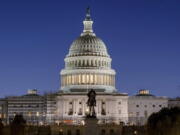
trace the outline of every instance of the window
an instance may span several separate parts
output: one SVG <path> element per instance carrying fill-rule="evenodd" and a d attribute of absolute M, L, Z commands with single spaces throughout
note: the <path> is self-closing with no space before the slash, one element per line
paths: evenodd
<path fill-rule="evenodd" d="M 102 102 L 101 115 L 106 115 L 105 106 L 105 102 L 103 100 Z"/>
<path fill-rule="evenodd" d="M 13 114 L 15 117 L 16 113 L 16 112 L 14 112 Z"/>
<path fill-rule="evenodd" d="M 147 118 L 148 117 L 148 113 L 146 109 L 144 112 L 144 116 Z"/>
<path fill-rule="evenodd" d="M 106 115 L 105 109 L 103 107 L 102 110 L 101 115 Z"/>
<path fill-rule="evenodd" d="M 32 116 L 32 112 L 28 112 L 28 116 L 31 117 Z"/>
<path fill-rule="evenodd" d="M 79 108 L 79 110 L 78 115 L 82 115 L 82 108 Z"/>
<path fill-rule="evenodd" d="M 136 105 L 137 109 L 139 106 L 140 105 Z"/>
<path fill-rule="evenodd" d="M 121 114 L 121 110 L 117 111 L 120 113 L 118 114 Z"/>
<path fill-rule="evenodd" d="M 136 117 L 139 117 L 139 112 L 136 112 Z"/>
<path fill-rule="evenodd" d="M 129 117 L 132 117 L 133 116 L 133 112 L 130 112 L 129 115 Z"/>
<path fill-rule="evenodd" d="M 144 105 L 145 108 L 147 108 L 147 105 Z"/>
<path fill-rule="evenodd" d="M 159 105 L 159 107 L 162 107 L 162 105 Z"/>
<path fill-rule="evenodd" d="M 154 107 L 155 107 L 155 105 L 151 105 Z"/>
<path fill-rule="evenodd" d="M 72 108 L 70 108 L 68 114 L 69 115 L 73 115 L 73 111 Z"/>
<path fill-rule="evenodd" d="M 120 105 L 121 103 L 119 100 L 118 104 Z"/>

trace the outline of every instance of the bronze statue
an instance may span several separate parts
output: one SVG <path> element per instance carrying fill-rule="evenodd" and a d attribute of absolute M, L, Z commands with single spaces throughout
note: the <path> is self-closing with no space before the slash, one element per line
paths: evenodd
<path fill-rule="evenodd" d="M 89 112 L 88 117 L 96 117 L 95 110 L 95 108 L 94 108 L 96 105 L 96 93 L 92 88 L 88 93 L 88 95 L 87 93 L 88 99 L 87 104 L 89 108 Z"/>
<path fill-rule="evenodd" d="M 86 10 L 86 20 L 91 20 L 90 13 L 90 8 L 89 6 Z"/>

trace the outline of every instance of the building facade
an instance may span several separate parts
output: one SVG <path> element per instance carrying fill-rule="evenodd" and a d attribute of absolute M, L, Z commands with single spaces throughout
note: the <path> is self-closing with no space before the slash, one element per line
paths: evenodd
<path fill-rule="evenodd" d="M 21 114 L 27 122 L 27 123 L 32 124 L 41 124 L 45 122 L 46 114 L 45 100 L 44 96 L 41 96 L 37 94 L 37 90 L 28 90 L 28 93 L 26 95 L 20 96 L 13 96 L 7 97 L 7 121 L 8 123 L 12 122 L 13 119 L 16 114 Z"/>
<path fill-rule="evenodd" d="M 5 123 L 7 123 L 7 100 L 3 99 L 0 99 L 0 119 Z"/>
<path fill-rule="evenodd" d="M 128 103 L 128 110 L 129 124 L 134 125 L 144 125 L 147 121 L 148 117 L 153 113 L 160 111 L 163 108 L 168 107 L 168 98 L 164 97 L 158 97 L 150 94 L 148 90 L 143 90 L 145 89 L 141 90 L 140 90 L 138 94 L 134 96 L 129 96 Z"/>
<path fill-rule="evenodd" d="M 56 116 L 57 112 L 56 114 L 57 110 L 57 93 L 47 93 L 49 94 L 45 94 L 46 103 L 45 101 L 46 111 L 45 110 L 46 115 L 46 123 L 49 124 L 54 124 L 57 120 L 57 114 Z"/>
<path fill-rule="evenodd" d="M 170 98 L 168 101 L 168 106 L 169 108 L 176 107 L 180 107 L 180 97 L 176 97 L 178 98 Z"/>

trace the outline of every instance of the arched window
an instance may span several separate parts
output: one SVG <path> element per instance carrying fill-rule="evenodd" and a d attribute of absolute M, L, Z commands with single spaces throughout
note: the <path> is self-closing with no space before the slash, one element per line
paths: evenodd
<path fill-rule="evenodd" d="M 82 65 L 83 68 L 85 65 L 85 60 L 83 60 Z"/>
<path fill-rule="evenodd" d="M 98 66 L 97 63 L 98 63 L 96 59 L 95 62 L 95 66 L 97 67 Z"/>
<path fill-rule="evenodd" d="M 101 62 L 100 60 L 98 66 L 101 66 Z"/>
<path fill-rule="evenodd" d="M 87 61 L 87 66 L 89 66 L 90 65 L 89 60 L 85 60 Z"/>
<path fill-rule="evenodd" d="M 145 119 L 146 118 L 148 117 L 148 113 L 146 109 L 144 112 Z"/>
<path fill-rule="evenodd" d="M 94 64 L 93 60 L 91 60 L 91 61 L 91 65 L 93 68 Z"/>

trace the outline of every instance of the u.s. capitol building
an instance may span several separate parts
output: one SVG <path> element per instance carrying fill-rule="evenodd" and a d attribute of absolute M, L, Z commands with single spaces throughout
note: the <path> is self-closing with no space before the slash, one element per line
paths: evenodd
<path fill-rule="evenodd" d="M 117 90 L 115 86 L 115 79 L 116 73 L 114 69 L 112 69 L 111 64 L 112 60 L 108 52 L 107 48 L 105 44 L 101 39 L 97 37 L 92 28 L 93 22 L 91 18 L 89 9 L 87 9 L 85 20 L 83 21 L 84 27 L 83 31 L 77 39 L 73 41 L 70 47 L 69 51 L 64 60 L 65 62 L 65 67 L 60 72 L 61 83 L 60 88 L 56 93 L 47 94 L 43 95 L 38 95 L 35 90 L 29 90 L 28 94 L 23 96 L 15 97 L 7 97 L 3 99 L 0 99 L 0 118 L 5 122 L 9 123 L 13 118 L 17 114 L 22 114 L 28 123 L 37 124 L 35 123 L 42 124 L 62 123 L 77 124 L 83 124 L 85 116 L 88 114 L 87 99 L 87 92 L 91 89 L 95 90 L 97 94 L 96 100 L 97 100 L 95 109 L 96 115 L 100 123 L 114 123 L 118 124 L 122 122 L 126 124 L 128 123 L 139 124 L 144 124 L 146 121 L 149 115 L 160 110 L 160 109 L 164 107 L 168 107 L 168 99 L 163 97 L 157 97 L 152 95 L 146 90 L 141 90 L 138 95 L 129 97 L 126 93 L 122 93 Z"/>
<path fill-rule="evenodd" d="M 61 120 L 65 120 L 63 119 L 70 120 L 77 120 L 82 121 L 82 120 L 88 111 L 88 108 L 86 104 L 87 100 L 87 94 L 88 90 L 93 89 L 97 92 L 97 101 L 95 110 L 97 118 L 101 121 L 98 122 L 109 121 L 119 122 L 121 121 L 128 122 L 127 102 L 128 96 L 125 94 L 118 93 L 115 87 L 115 77 L 116 73 L 111 67 L 111 62 L 112 60 L 109 55 L 105 43 L 101 39 L 97 37 L 92 28 L 93 22 L 90 16 L 89 10 L 87 10 L 86 16 L 83 22 L 84 26 L 84 29 L 80 36 L 74 41 L 70 47 L 69 52 L 66 56 L 65 61 L 65 68 L 61 70 L 61 86 L 60 91 L 57 97 L 57 117 Z"/>

